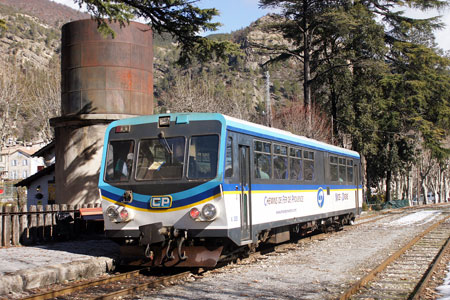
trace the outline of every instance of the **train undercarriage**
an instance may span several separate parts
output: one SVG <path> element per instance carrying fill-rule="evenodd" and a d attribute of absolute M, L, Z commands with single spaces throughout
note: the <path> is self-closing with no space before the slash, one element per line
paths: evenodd
<path fill-rule="evenodd" d="M 260 247 L 299 239 L 308 235 L 320 232 L 329 232 L 341 230 L 344 225 L 351 224 L 355 218 L 353 214 L 347 214 L 323 219 L 262 230 L 258 232 L 256 241 L 242 245 L 237 245 L 227 237 L 219 238 L 201 238 L 191 237 L 188 230 L 175 229 L 171 227 L 163 227 L 161 223 L 145 225 L 140 228 L 141 234 L 140 238 L 116 240 L 121 245 L 120 250 L 121 262 L 125 264 L 158 267 L 215 267 L 218 262 L 231 261 L 236 258 L 248 255 Z"/>

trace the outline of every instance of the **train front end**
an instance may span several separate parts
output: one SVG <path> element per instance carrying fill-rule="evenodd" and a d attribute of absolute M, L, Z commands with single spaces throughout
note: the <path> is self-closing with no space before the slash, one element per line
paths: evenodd
<path fill-rule="evenodd" d="M 148 116 L 116 121 L 110 124 L 106 133 L 99 182 L 106 236 L 120 243 L 122 258 L 141 258 L 141 263 L 154 266 L 209 267 L 216 265 L 224 245 L 221 235 L 227 228 L 221 185 L 222 172 L 224 161 L 220 154 L 224 143 L 221 139 L 225 136 L 220 114 L 207 117 L 203 114 L 172 114 Z"/>

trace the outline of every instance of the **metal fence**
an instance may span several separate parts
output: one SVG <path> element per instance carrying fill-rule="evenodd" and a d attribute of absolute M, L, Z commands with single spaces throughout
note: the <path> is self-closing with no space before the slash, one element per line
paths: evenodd
<path fill-rule="evenodd" d="M 99 207 L 99 205 L 85 205 L 81 206 L 63 205 L 48 205 L 44 207 L 41 205 L 20 208 L 16 206 L 5 205 L 0 207 L 0 246 L 4 247 L 26 245 L 40 244 L 54 241 L 71 240 L 77 238 L 81 235 L 86 234 L 99 233 L 103 233 L 103 221 L 84 220 L 80 213 L 80 208 Z"/>

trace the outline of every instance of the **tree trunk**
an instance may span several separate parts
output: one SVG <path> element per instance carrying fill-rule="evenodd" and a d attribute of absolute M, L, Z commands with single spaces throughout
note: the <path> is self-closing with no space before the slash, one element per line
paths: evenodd
<path fill-rule="evenodd" d="M 443 179 L 443 200 L 444 202 L 448 202 L 448 186 L 447 175 L 445 171 Z"/>
<path fill-rule="evenodd" d="M 310 51 L 311 43 L 310 38 L 311 40 L 309 29 L 308 30 L 309 25 L 307 21 L 308 1 L 303 1 L 303 11 L 305 12 L 305 16 L 303 19 L 303 26 L 304 34 L 303 32 L 304 44 L 304 48 L 303 52 L 304 58 L 303 66 L 304 80 L 303 84 L 304 90 L 304 103 L 307 109 L 308 127 L 308 136 L 311 136 L 312 130 L 312 121 L 311 98 L 311 85 L 310 78 L 311 80 L 310 67 Z"/>
<path fill-rule="evenodd" d="M 411 180 L 412 180 L 411 175 L 411 171 L 408 171 L 407 176 L 407 194 L 406 196 L 408 200 L 409 206 L 411 206 L 413 205 L 412 200 L 412 195 L 413 195 L 412 191 L 412 187 Z"/>
<path fill-rule="evenodd" d="M 428 200 L 427 196 L 428 192 L 428 188 L 427 188 L 424 180 L 422 180 L 421 185 L 421 186 L 423 193 L 424 204 L 428 204 Z"/>
<path fill-rule="evenodd" d="M 387 171 L 386 178 L 386 187 L 385 202 L 389 202 L 391 199 L 391 189 L 392 175 L 392 171 L 390 169 Z"/>

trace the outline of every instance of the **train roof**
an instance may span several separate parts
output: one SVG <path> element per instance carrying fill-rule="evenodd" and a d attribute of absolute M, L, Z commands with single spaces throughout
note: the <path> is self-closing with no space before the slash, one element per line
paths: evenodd
<path fill-rule="evenodd" d="M 217 120 L 222 122 L 226 128 L 230 130 L 248 134 L 262 138 L 274 140 L 285 143 L 311 148 L 317 150 L 330 152 L 336 154 L 349 156 L 359 159 L 360 157 L 358 153 L 354 151 L 332 145 L 326 143 L 302 136 L 296 135 L 288 131 L 269 127 L 246 121 L 218 113 L 168 113 L 164 114 L 160 114 L 143 116 L 127 119 L 119 120 L 111 123 L 107 131 L 108 133 L 110 128 L 119 125 L 136 125 L 140 124 L 158 122 L 159 117 L 170 116 L 171 121 L 174 121 L 178 123 L 188 123 L 189 121 L 212 120 Z"/>
<path fill-rule="evenodd" d="M 339 147 L 319 141 L 309 138 L 291 133 L 291 132 L 275 128 L 265 126 L 231 117 L 224 115 L 224 117 L 227 123 L 227 127 L 232 131 L 235 127 L 238 131 L 255 135 L 264 138 L 268 138 L 287 143 L 294 144 L 323 151 L 331 152 L 337 154 L 346 155 L 360 159 L 359 153 L 351 150 Z"/>

